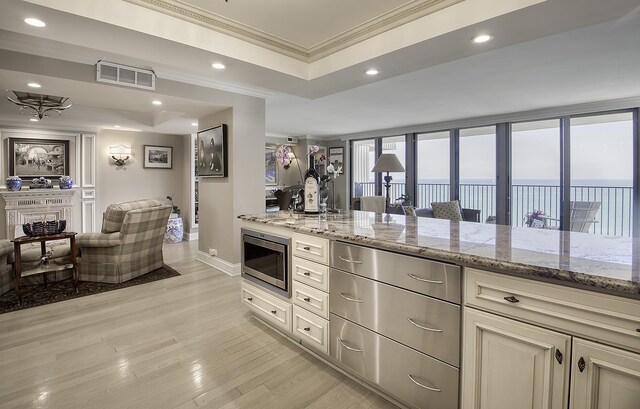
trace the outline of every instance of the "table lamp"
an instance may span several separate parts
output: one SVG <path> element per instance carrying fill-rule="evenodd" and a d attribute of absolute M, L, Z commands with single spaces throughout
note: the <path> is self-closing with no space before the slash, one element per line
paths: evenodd
<path fill-rule="evenodd" d="M 386 172 L 386 176 L 384 177 L 386 192 L 385 212 L 388 213 L 388 208 L 390 201 L 390 197 L 389 193 L 390 185 L 392 178 L 389 174 L 391 172 L 404 172 L 405 170 L 403 166 L 395 154 L 382 153 L 377 160 L 372 171 L 376 173 L 379 172 Z"/>

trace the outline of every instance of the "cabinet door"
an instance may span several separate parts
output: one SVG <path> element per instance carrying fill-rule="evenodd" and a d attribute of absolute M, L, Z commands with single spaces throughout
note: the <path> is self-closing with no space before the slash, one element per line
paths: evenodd
<path fill-rule="evenodd" d="M 640 354 L 638 354 L 576 338 L 573 344 L 573 354 L 571 392 L 571 409 L 636 409 L 640 407 Z"/>
<path fill-rule="evenodd" d="M 566 360 L 570 356 L 571 340 L 570 336 L 468 308 L 464 311 L 464 322 L 462 378 L 462 409 L 511 409 L 516 408 L 539 409 L 553 409 L 568 408 L 569 364 Z"/>

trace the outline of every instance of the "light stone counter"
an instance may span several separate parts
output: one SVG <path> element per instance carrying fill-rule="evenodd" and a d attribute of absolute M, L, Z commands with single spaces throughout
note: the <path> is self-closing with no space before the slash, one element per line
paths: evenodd
<path fill-rule="evenodd" d="M 244 220 L 287 228 L 309 234 L 317 234 L 332 239 L 343 240 L 372 247 L 449 262 L 461 265 L 501 272 L 633 298 L 640 298 L 640 240 L 630 238 L 599 236 L 592 234 L 464 222 L 457 222 L 428 218 L 419 218 L 355 211 L 338 214 L 306 215 L 281 212 L 238 216 Z"/>

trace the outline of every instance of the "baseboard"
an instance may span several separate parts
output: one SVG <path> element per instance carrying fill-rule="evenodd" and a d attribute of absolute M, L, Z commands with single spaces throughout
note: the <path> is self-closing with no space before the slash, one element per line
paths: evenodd
<path fill-rule="evenodd" d="M 197 253 L 196 260 L 197 260 L 213 267 L 231 276 L 239 276 L 241 271 L 241 267 L 240 263 L 234 264 L 235 263 L 230 263 L 218 257 L 214 257 L 204 252 L 199 250 Z"/>
<path fill-rule="evenodd" d="M 185 232 L 183 234 L 183 240 L 189 241 L 193 241 L 198 240 L 198 232 L 196 231 L 194 232 L 189 233 Z"/>

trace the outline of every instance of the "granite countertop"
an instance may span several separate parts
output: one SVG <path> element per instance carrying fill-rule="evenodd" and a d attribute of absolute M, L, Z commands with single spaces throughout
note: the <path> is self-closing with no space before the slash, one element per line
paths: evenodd
<path fill-rule="evenodd" d="M 458 222 L 429 218 L 419 218 L 354 211 L 337 214 L 305 215 L 280 210 L 279 212 L 238 216 L 243 220 L 288 228 L 299 232 L 322 235 L 328 238 L 348 241 L 378 248 L 470 266 L 599 291 L 627 297 L 640 299 L 640 240 L 626 237 L 611 237 L 582 233 L 466 222 Z"/>

